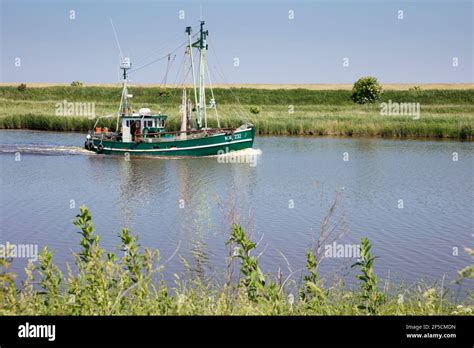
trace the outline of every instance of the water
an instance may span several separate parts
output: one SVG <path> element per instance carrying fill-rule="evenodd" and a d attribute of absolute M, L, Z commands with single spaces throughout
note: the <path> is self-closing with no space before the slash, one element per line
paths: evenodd
<path fill-rule="evenodd" d="M 1 242 L 36 244 L 41 248 L 46 245 L 54 252 L 56 262 L 61 265 L 73 261 L 71 253 L 78 250 L 79 236 L 71 222 L 82 203 L 90 208 L 103 245 L 112 250 L 118 243 L 117 234 L 123 226 L 139 235 L 142 246 L 159 249 L 166 264 L 166 277 L 183 269 L 179 255 L 194 263 L 192 249 L 198 249 L 207 256 L 206 273 L 220 275 L 225 269 L 226 241 L 228 237 L 231 211 L 238 211 L 238 221 L 245 225 L 259 243 L 260 260 L 264 271 L 275 274 L 280 267 L 285 276 L 294 271 L 294 280 L 298 281 L 305 262 L 305 251 L 314 244 L 337 189 L 341 191 L 342 199 L 330 221 L 331 226 L 337 223 L 335 231 L 347 230 L 339 244 L 358 243 L 364 235 L 372 242 L 374 254 L 380 257 L 376 262 L 376 271 L 382 279 L 411 284 L 420 280 L 439 281 L 446 275 L 446 284 L 456 278 L 456 271 L 473 262 L 462 249 L 474 246 L 473 211 L 473 144 L 467 142 L 369 139 L 320 137 L 314 138 L 258 137 L 255 143 L 257 162 L 255 166 L 244 163 L 219 163 L 216 158 L 178 159 L 132 158 L 129 162 L 120 157 L 110 157 L 91 154 L 81 149 L 84 135 L 80 134 L 22 131 L 1 131 L 0 136 L 1 181 L 0 186 Z M 353 285 L 355 270 L 349 271 L 354 258 L 325 258 L 320 269 L 326 278 L 343 277 Z M 25 264 L 24 260 L 16 260 L 12 269 L 20 271 Z M 20 161 L 14 161 L 17 151 L 21 156 Z M 453 152 L 458 154 L 458 161 L 453 161 Z"/>

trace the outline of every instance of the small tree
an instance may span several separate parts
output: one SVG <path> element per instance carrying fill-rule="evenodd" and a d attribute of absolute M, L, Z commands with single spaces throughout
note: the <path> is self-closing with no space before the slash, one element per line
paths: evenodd
<path fill-rule="evenodd" d="M 410 88 L 409 87 L 408 91 L 410 94 L 416 97 L 419 97 L 422 93 L 421 87 L 419 86 L 414 86 Z"/>
<path fill-rule="evenodd" d="M 255 107 L 253 106 L 251 107 L 249 108 L 251 109 L 249 109 L 251 113 L 256 115 L 260 113 L 260 108 L 255 106 Z"/>
<path fill-rule="evenodd" d="M 159 92 L 159 96 L 162 97 L 170 97 L 171 93 L 167 90 L 162 90 Z"/>
<path fill-rule="evenodd" d="M 76 87 L 82 87 L 83 85 L 83 83 L 79 81 L 73 81 L 71 84 L 71 86 Z"/>
<path fill-rule="evenodd" d="M 354 83 L 352 90 L 352 95 L 351 97 L 354 102 L 359 104 L 372 103 L 376 102 L 379 98 L 382 92 L 382 86 L 378 83 L 377 78 L 373 77 L 363 77 Z"/>
<path fill-rule="evenodd" d="M 23 83 L 22 83 L 17 87 L 18 91 L 22 91 L 20 92 L 26 91 L 27 87 L 27 85 Z"/>

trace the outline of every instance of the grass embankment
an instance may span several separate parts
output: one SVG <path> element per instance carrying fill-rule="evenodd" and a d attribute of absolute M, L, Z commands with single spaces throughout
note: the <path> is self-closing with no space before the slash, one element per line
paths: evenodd
<path fill-rule="evenodd" d="M 95 234 L 90 212 L 81 206 L 81 213 L 74 222 L 81 234 L 80 251 L 75 255 L 76 271 L 69 267 L 66 277 L 53 262 L 53 255 L 46 247 L 40 254 L 37 266 L 30 262 L 26 270 L 26 279 L 18 289 L 13 279 L 14 275 L 1 268 L 8 268 L 11 260 L 0 258 L 0 314 L 6 315 L 248 315 L 473 315 L 474 309 L 470 297 L 461 303 L 455 303 L 445 287 L 419 285 L 410 289 L 391 288 L 387 284 L 381 289 L 373 269 L 374 258 L 371 251 L 371 245 L 367 239 L 362 240 L 360 261 L 356 264 L 360 286 L 358 290 L 347 290 L 339 283 L 326 287 L 318 274 L 318 264 L 321 260 L 309 249 L 306 255 L 306 269 L 303 274 L 284 276 L 280 273 L 275 277 L 263 273 L 259 266 L 258 257 L 253 256 L 256 246 L 239 225 L 233 225 L 228 243 L 229 254 L 225 279 L 218 280 L 212 279 L 183 261 L 188 270 L 186 274 L 174 275 L 175 283 L 171 285 L 159 280 L 165 265 L 160 262 L 158 252 L 139 248 L 137 240 L 125 229 L 120 232 L 120 253 L 110 253 L 99 245 L 99 237 Z M 232 273 L 234 262 L 239 268 L 238 277 Z"/>
<path fill-rule="evenodd" d="M 430 137 L 472 139 L 474 126 L 474 89 L 454 90 L 386 90 L 378 104 L 366 105 L 357 105 L 350 100 L 351 90 L 259 89 L 244 88 L 236 89 L 223 88 L 214 90 L 222 127 L 238 126 L 244 121 L 250 121 L 257 126 L 259 134 L 278 135 L 338 135 L 361 136 L 406 137 Z M 86 131 L 92 127 L 95 121 L 86 117 L 56 116 L 56 104 L 64 100 L 68 102 L 95 103 L 95 114 L 98 116 L 116 113 L 121 92 L 121 88 L 105 87 L 61 87 L 28 88 L 23 92 L 14 87 L 0 87 L 0 129 L 28 129 L 70 131 Z M 155 111 L 160 111 L 170 116 L 168 128 L 177 131 L 179 120 L 178 107 L 180 103 L 180 89 L 167 89 L 167 95 L 160 95 L 161 88 L 151 87 L 131 87 L 129 92 L 133 94 L 132 102 L 135 108 L 148 107 Z M 380 103 L 389 102 L 396 103 L 421 103 L 420 118 L 415 120 L 413 116 L 382 116 Z M 209 126 L 216 126 L 214 110 L 209 110 Z M 252 106 L 258 106 L 261 111 L 257 116 L 248 112 Z M 102 125 L 113 128 L 114 119 L 103 121 Z"/>

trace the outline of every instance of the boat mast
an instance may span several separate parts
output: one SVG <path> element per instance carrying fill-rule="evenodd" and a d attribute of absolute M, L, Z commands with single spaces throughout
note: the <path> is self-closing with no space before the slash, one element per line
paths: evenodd
<path fill-rule="evenodd" d="M 208 30 L 204 31 L 204 26 L 205 22 L 201 20 L 200 25 L 200 38 L 199 42 L 200 58 L 200 100 L 201 118 L 204 113 L 204 128 L 207 128 L 206 99 L 205 101 L 205 85 L 204 87 L 205 79 L 205 52 L 207 48 L 206 39 L 208 34 Z"/>
<path fill-rule="evenodd" d="M 195 42 L 191 44 L 191 27 L 186 27 L 186 32 L 188 33 L 189 41 L 189 48 L 191 52 L 191 60 L 193 76 L 193 82 L 194 86 L 195 96 L 197 115 L 197 128 L 200 129 L 202 128 L 202 120 L 204 116 L 204 128 L 207 128 L 206 102 L 205 95 L 205 69 L 206 65 L 205 56 L 205 51 L 207 50 L 207 46 L 206 39 L 208 35 L 208 30 L 204 30 L 204 26 L 205 22 L 201 20 L 200 25 L 200 32 L 199 39 Z M 192 47 L 198 48 L 200 54 L 199 69 L 199 103 L 197 94 L 196 87 L 194 71 L 194 65 L 192 53 Z"/>
<path fill-rule="evenodd" d="M 197 127 L 200 128 L 201 124 L 199 120 L 199 107 L 197 94 L 196 83 L 195 73 L 193 56 L 192 49 L 193 45 L 191 39 L 192 41 L 191 34 L 192 29 L 189 25 L 185 31 L 188 35 L 188 42 L 189 40 L 188 48 L 190 56 L 193 81 L 194 96 L 195 98 L 195 104 L 198 111 L 198 123 Z"/>
<path fill-rule="evenodd" d="M 127 72 L 131 67 L 130 59 L 127 57 L 125 57 L 122 62 L 119 68 L 123 70 L 123 88 L 121 97 L 121 101 L 119 111 L 117 116 L 117 120 L 116 131 L 118 132 L 119 128 L 119 124 L 120 116 L 123 116 L 128 114 L 129 108 L 128 97 L 129 97 L 128 93 L 127 82 Z"/>
<path fill-rule="evenodd" d="M 188 117 L 187 112 L 187 101 L 188 103 L 186 89 L 185 87 L 183 90 L 182 98 L 181 111 L 182 112 L 181 119 L 180 135 L 181 139 L 185 139 L 188 137 L 187 136 L 186 132 L 188 128 L 187 121 Z"/>

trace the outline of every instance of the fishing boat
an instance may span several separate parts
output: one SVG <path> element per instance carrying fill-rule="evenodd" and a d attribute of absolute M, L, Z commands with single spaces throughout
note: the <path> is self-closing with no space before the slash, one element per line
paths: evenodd
<path fill-rule="evenodd" d="M 127 83 L 128 79 L 127 73 L 131 67 L 130 58 L 123 58 L 120 67 L 123 72 L 123 86 L 120 105 L 117 115 L 117 125 L 115 131 L 110 131 L 106 128 L 98 127 L 101 118 L 97 119 L 93 129 L 88 132 L 84 146 L 89 150 L 100 154 L 111 155 L 122 155 L 126 153 L 134 155 L 185 157 L 212 156 L 245 149 L 252 147 L 256 131 L 254 125 L 247 122 L 236 128 L 221 128 L 219 122 L 216 103 L 211 85 L 211 98 L 207 104 L 206 97 L 206 52 L 208 48 L 207 37 L 209 33 L 204 28 L 205 22 L 201 20 L 199 32 L 193 36 L 191 27 L 186 27 L 185 55 L 190 63 L 193 83 L 189 91 L 186 87 L 183 88 L 180 109 L 181 119 L 179 131 L 167 131 L 166 124 L 168 116 L 160 113 L 154 113 L 148 108 L 141 108 L 136 112 L 132 111 L 131 102 L 133 95 L 129 94 Z M 217 128 L 209 128 L 207 122 L 209 109 L 214 109 L 217 120 Z M 193 52 L 196 49 L 199 55 L 198 67 L 200 73 L 196 75 Z"/>

